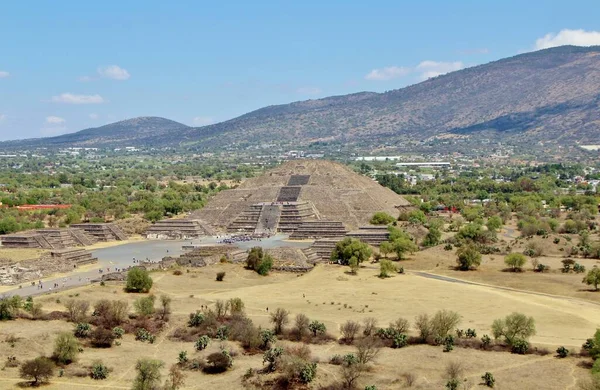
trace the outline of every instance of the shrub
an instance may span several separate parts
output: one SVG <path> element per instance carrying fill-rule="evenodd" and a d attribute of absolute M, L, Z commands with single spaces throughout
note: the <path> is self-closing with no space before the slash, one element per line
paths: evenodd
<path fill-rule="evenodd" d="M 511 352 L 517 354 L 526 354 L 529 349 L 529 344 L 526 340 L 520 339 L 516 339 L 512 341 L 511 348 Z"/>
<path fill-rule="evenodd" d="M 357 341 L 356 346 L 357 349 L 356 354 L 357 364 L 361 365 L 365 365 L 374 360 L 379 353 L 381 346 L 381 342 L 377 339 L 373 337 L 368 337 Z"/>
<path fill-rule="evenodd" d="M 395 218 L 388 214 L 384 212 L 376 212 L 372 217 L 370 221 L 370 224 L 377 225 L 387 225 L 395 221 Z"/>
<path fill-rule="evenodd" d="M 147 341 L 151 343 L 151 344 L 154 342 L 155 336 L 150 333 L 149 331 L 144 328 L 139 328 L 136 333 L 135 338 L 135 340 L 144 342 Z"/>
<path fill-rule="evenodd" d="M 217 329 L 216 336 L 219 340 L 223 341 L 227 340 L 229 336 L 229 332 L 230 328 L 228 326 L 224 325 L 222 326 L 221 326 Z"/>
<path fill-rule="evenodd" d="M 563 346 L 560 346 L 556 351 L 558 356 L 561 358 L 564 358 L 568 356 L 569 352 L 570 351 Z"/>
<path fill-rule="evenodd" d="M 447 382 L 445 386 L 448 390 L 457 390 L 459 386 L 460 382 L 458 379 L 452 379 L 448 381 Z"/>
<path fill-rule="evenodd" d="M 443 340 L 444 347 L 443 352 L 449 352 L 453 350 L 454 344 L 454 337 L 451 335 L 447 335 Z"/>
<path fill-rule="evenodd" d="M 69 299 L 71 300 L 66 301 L 65 306 L 69 315 L 69 321 L 74 322 L 80 322 L 84 320 L 86 316 L 89 309 L 89 302 L 80 300 Z"/>
<path fill-rule="evenodd" d="M 295 317 L 295 330 L 298 340 L 301 340 L 309 331 L 309 326 L 310 322 L 309 318 L 305 315 L 301 313 Z"/>
<path fill-rule="evenodd" d="M 364 261 L 368 260 L 372 256 L 372 251 L 367 244 L 353 238 L 347 237 L 337 243 L 331 255 L 331 261 L 344 265 L 351 265 L 351 262 L 357 266 Z"/>
<path fill-rule="evenodd" d="M 225 371 L 232 366 L 233 360 L 230 355 L 230 354 L 225 351 L 217 352 L 210 354 L 207 358 L 207 363 L 211 366 L 207 367 L 208 372 L 216 373 L 220 373 Z"/>
<path fill-rule="evenodd" d="M 407 335 L 400 333 L 399 333 L 395 335 L 394 336 L 392 344 L 392 348 L 402 348 L 408 345 L 408 339 Z"/>
<path fill-rule="evenodd" d="M 125 320 L 128 310 L 128 306 L 127 302 L 118 300 L 116 301 L 111 301 L 104 299 L 96 302 L 92 316 L 97 317 L 98 324 L 106 328 L 113 328 L 122 324 Z"/>
<path fill-rule="evenodd" d="M 180 276 L 184 273 L 180 270 L 178 269 L 173 271 L 173 275 L 178 276 Z"/>
<path fill-rule="evenodd" d="M 517 253 L 511 253 L 507 255 L 506 255 L 504 259 L 505 264 L 510 267 L 513 271 L 521 271 L 523 266 L 526 262 L 526 258 L 523 254 Z"/>
<path fill-rule="evenodd" d="M 121 339 L 125 332 L 123 328 L 118 327 L 114 327 L 112 331 L 116 339 Z"/>
<path fill-rule="evenodd" d="M 137 313 L 142 316 L 148 316 L 152 315 L 155 311 L 154 304 L 156 299 L 154 295 L 148 295 L 150 296 L 140 298 L 134 301 L 134 308 Z"/>
<path fill-rule="evenodd" d="M 483 349 L 487 349 L 491 344 L 491 338 L 487 335 L 483 335 L 481 339 Z"/>
<path fill-rule="evenodd" d="M 300 381 L 303 383 L 309 383 L 313 381 L 316 375 L 317 369 L 317 364 L 313 362 L 306 362 L 301 369 L 299 375 Z"/>
<path fill-rule="evenodd" d="M 535 321 L 532 317 L 528 317 L 523 314 L 514 312 L 503 319 L 496 319 L 492 325 L 492 332 L 495 339 L 502 337 L 504 337 L 506 343 L 512 346 L 516 340 L 524 341 L 536 334 L 535 325 Z"/>
<path fill-rule="evenodd" d="M 340 328 L 341 333 L 343 341 L 348 344 L 352 344 L 356 336 L 360 330 L 360 325 L 357 321 L 347 320 Z"/>
<path fill-rule="evenodd" d="M 409 329 L 409 321 L 403 318 L 398 318 L 397 320 L 389 324 L 389 328 L 393 329 L 396 333 L 407 333 Z"/>
<path fill-rule="evenodd" d="M 281 334 L 285 325 L 289 322 L 289 313 L 286 309 L 278 308 L 270 315 L 270 320 L 274 325 L 274 331 L 276 335 Z"/>
<path fill-rule="evenodd" d="M 24 379 L 28 379 L 32 380 L 32 385 L 36 386 L 40 383 L 47 382 L 52 375 L 53 375 L 54 365 L 50 360 L 44 357 L 37 357 L 37 358 L 27 361 L 22 364 L 20 368 L 20 377 Z"/>
<path fill-rule="evenodd" d="M 449 251 L 453 249 L 453 248 L 452 244 L 448 243 L 444 245 L 444 250 Z"/>
<path fill-rule="evenodd" d="M 260 334 L 261 342 L 262 340 L 261 347 L 263 349 L 265 349 L 269 347 L 269 345 L 273 343 L 276 339 L 275 333 L 272 330 L 268 329 L 263 329 L 265 330 L 261 330 Z"/>
<path fill-rule="evenodd" d="M 588 285 L 593 285 L 595 290 L 598 291 L 598 284 L 600 284 L 600 268 L 594 266 L 587 274 L 583 279 L 582 283 L 584 283 Z"/>
<path fill-rule="evenodd" d="M 275 347 L 269 349 L 264 352 L 263 357 L 263 364 L 268 362 L 267 371 L 271 372 L 275 370 L 277 361 L 283 353 L 284 352 L 283 348 L 279 347 Z"/>
<path fill-rule="evenodd" d="M 160 369 L 165 365 L 162 361 L 150 359 L 141 359 L 137 361 L 136 366 L 137 375 L 133 384 L 133 390 L 152 390 L 158 388 L 161 376 L 160 373 Z"/>
<path fill-rule="evenodd" d="M 243 301 L 239 298 L 232 298 L 228 301 L 229 303 L 229 307 L 231 315 L 238 315 L 243 313 L 244 312 L 244 308 L 245 306 Z"/>
<path fill-rule="evenodd" d="M 381 260 L 380 263 L 380 272 L 379 277 L 382 278 L 386 278 L 390 277 L 390 273 L 396 272 L 396 267 L 394 263 L 392 261 L 388 260 Z"/>
<path fill-rule="evenodd" d="M 370 336 L 374 334 L 377 327 L 377 323 L 378 323 L 377 319 L 372 317 L 368 317 L 363 320 L 364 324 L 363 333 L 363 335 L 367 337 Z"/>
<path fill-rule="evenodd" d="M 88 323 L 78 323 L 75 328 L 74 333 L 74 335 L 78 338 L 85 338 L 89 336 L 91 332 L 91 325 Z"/>
<path fill-rule="evenodd" d="M 325 334 L 326 330 L 326 328 L 325 324 L 316 320 L 313 320 L 309 325 L 309 329 L 313 334 L 315 337 L 320 334 Z"/>
<path fill-rule="evenodd" d="M 147 293 L 151 288 L 153 284 L 153 281 L 149 274 L 147 270 L 142 268 L 136 267 L 129 270 L 127 274 L 126 287 L 126 292 L 143 293 Z"/>
<path fill-rule="evenodd" d="M 80 346 L 79 343 L 73 334 L 67 332 L 59 333 L 55 340 L 53 356 L 56 360 L 58 362 L 62 364 L 69 364 L 76 360 L 77 356 L 80 352 L 79 350 Z"/>
<path fill-rule="evenodd" d="M 202 313 L 198 311 L 194 312 L 196 313 L 190 313 L 189 315 L 188 326 L 193 327 L 197 327 L 199 326 L 203 323 L 205 319 L 205 315 Z"/>
<path fill-rule="evenodd" d="M 204 350 L 209 344 L 210 343 L 210 339 L 207 335 L 203 335 L 196 341 L 195 345 L 195 349 L 198 351 Z"/>
<path fill-rule="evenodd" d="M 264 276 L 268 274 L 271 269 L 273 265 L 273 261 L 272 257 L 268 254 L 260 247 L 255 247 L 250 250 L 246 263 L 248 269 L 251 269 Z"/>
<path fill-rule="evenodd" d="M 576 273 L 581 273 L 585 272 L 585 266 L 582 265 L 578 263 L 575 263 L 573 267 L 573 271 Z"/>
<path fill-rule="evenodd" d="M 180 351 L 178 355 L 178 363 L 180 364 L 184 364 L 188 362 L 187 351 Z"/>
<path fill-rule="evenodd" d="M 466 245 L 458 249 L 457 254 L 457 262 L 459 270 L 467 271 L 472 269 L 476 269 L 481 263 L 481 254 L 474 246 L 470 245 Z"/>
<path fill-rule="evenodd" d="M 101 361 L 95 361 L 92 366 L 91 369 L 90 375 L 92 379 L 97 380 L 103 380 L 108 378 L 109 370 Z"/>
<path fill-rule="evenodd" d="M 91 334 L 91 342 L 94 347 L 101 348 L 110 348 L 112 345 L 116 337 L 113 331 L 101 327 L 97 327 Z"/>
<path fill-rule="evenodd" d="M 480 378 L 482 379 L 485 386 L 492 388 L 495 386 L 495 379 L 492 373 L 488 372 L 487 372 Z"/>
<path fill-rule="evenodd" d="M 216 281 L 223 281 L 226 274 L 226 272 L 218 272 L 216 276 Z"/>
<path fill-rule="evenodd" d="M 426 342 L 429 337 L 430 337 L 432 333 L 432 329 L 430 320 L 428 314 L 420 314 L 415 319 L 415 328 L 417 328 L 419 332 L 419 336 L 423 342 Z"/>
<path fill-rule="evenodd" d="M 446 310 L 440 310 L 432 317 L 430 322 L 431 330 L 433 337 L 440 339 L 444 339 L 445 337 L 449 335 L 452 330 L 455 329 L 460 322 L 460 315 L 454 311 Z"/>

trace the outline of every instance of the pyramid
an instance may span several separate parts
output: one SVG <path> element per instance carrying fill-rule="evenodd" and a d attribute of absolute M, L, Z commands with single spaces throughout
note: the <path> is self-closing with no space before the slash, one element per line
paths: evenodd
<path fill-rule="evenodd" d="M 255 234 L 280 232 L 293 233 L 306 223 L 304 232 L 312 226 L 319 231 L 334 225 L 342 236 L 345 230 L 339 227 L 340 222 L 346 230 L 354 230 L 367 224 L 374 213 L 380 211 L 386 212 L 395 217 L 399 216 L 399 210 L 411 207 L 409 202 L 394 192 L 380 185 L 372 179 L 356 173 L 344 165 L 324 160 L 293 160 L 267 171 L 260 176 L 246 180 L 237 188 L 220 192 L 211 199 L 204 208 L 195 212 L 193 218 L 201 219 L 219 231 L 251 233 Z M 316 232 L 315 237 L 321 236 Z"/>

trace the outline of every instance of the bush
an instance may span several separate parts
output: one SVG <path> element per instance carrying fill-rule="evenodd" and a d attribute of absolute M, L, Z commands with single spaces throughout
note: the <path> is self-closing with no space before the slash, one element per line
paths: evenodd
<path fill-rule="evenodd" d="M 482 347 L 483 349 L 487 349 L 491 344 L 491 338 L 487 335 L 483 335 L 481 339 Z"/>
<path fill-rule="evenodd" d="M 133 384 L 133 390 L 152 390 L 158 388 L 161 379 L 160 370 L 164 365 L 162 361 L 150 359 L 141 359 L 137 361 L 136 366 L 137 375 Z"/>
<path fill-rule="evenodd" d="M 359 264 L 369 259 L 373 252 L 367 244 L 353 238 L 347 237 L 337 243 L 331 254 L 331 261 L 344 265 L 351 265 L 355 271 L 358 267 Z"/>
<path fill-rule="evenodd" d="M 316 337 L 318 335 L 327 333 L 326 332 L 326 328 L 325 324 L 316 320 L 313 320 L 309 325 L 309 330 L 314 334 L 312 335 Z"/>
<path fill-rule="evenodd" d="M 228 339 L 229 335 L 229 327 L 225 325 L 218 327 L 216 334 L 217 339 L 224 341 Z"/>
<path fill-rule="evenodd" d="M 93 363 L 90 374 L 91 378 L 97 380 L 103 380 L 108 378 L 109 371 L 107 367 L 100 361 L 97 361 Z"/>
<path fill-rule="evenodd" d="M 375 332 L 377 328 L 377 323 L 378 323 L 377 319 L 372 317 L 368 317 L 363 320 L 364 324 L 363 333 L 363 335 L 367 337 L 373 335 L 374 335 Z"/>
<path fill-rule="evenodd" d="M 460 321 L 460 315 L 454 311 L 446 310 L 440 310 L 432 317 L 430 321 L 431 333 L 434 338 L 439 339 L 443 339 L 447 337 L 454 328 L 455 330 Z"/>
<path fill-rule="evenodd" d="M 271 269 L 273 265 L 273 261 L 272 257 L 268 254 L 260 247 L 253 247 L 250 251 L 246 261 L 247 268 L 251 269 L 264 276 L 268 274 Z"/>
<path fill-rule="evenodd" d="M 263 364 L 268 362 L 267 371 L 271 372 L 275 370 L 277 361 L 283 353 L 284 352 L 283 348 L 279 347 L 275 347 L 269 349 L 264 352 L 263 357 Z"/>
<path fill-rule="evenodd" d="M 313 362 L 306 362 L 302 368 L 301 369 L 299 375 L 300 381 L 303 383 L 309 383 L 313 381 L 316 376 L 317 368 L 317 364 Z"/>
<path fill-rule="evenodd" d="M 147 341 L 152 344 L 155 340 L 155 336 L 150 333 L 149 331 L 144 328 L 139 328 L 136 333 L 135 338 L 135 340 L 144 342 Z"/>
<path fill-rule="evenodd" d="M 154 295 L 148 295 L 150 296 L 140 298 L 134 301 L 134 308 L 137 313 L 142 316 L 148 316 L 152 315 L 155 311 L 154 304 L 156 299 Z"/>
<path fill-rule="evenodd" d="M 115 340 L 116 336 L 112 331 L 101 327 L 97 327 L 91 334 L 91 343 L 94 347 L 101 348 L 110 348 Z"/>
<path fill-rule="evenodd" d="M 485 386 L 492 388 L 495 386 L 495 379 L 492 373 L 488 372 L 487 372 L 480 378 L 482 379 Z"/>
<path fill-rule="evenodd" d="M 194 312 L 196 313 L 190 313 L 189 315 L 188 326 L 193 327 L 197 327 L 199 326 L 203 323 L 205 319 L 205 315 L 202 313 L 198 311 Z"/>
<path fill-rule="evenodd" d="M 97 324 L 108 329 L 121 325 L 126 319 L 128 311 L 128 306 L 127 302 L 118 300 L 116 301 L 111 301 L 104 299 L 96 302 L 92 316 L 97 319 Z"/>
<path fill-rule="evenodd" d="M 382 278 L 386 278 L 390 277 L 390 273 L 396 272 L 396 267 L 394 263 L 392 261 L 388 260 L 381 260 L 380 263 L 380 272 L 379 277 Z"/>
<path fill-rule="evenodd" d="M 149 274 L 147 270 L 142 268 L 136 267 L 129 270 L 127 274 L 126 287 L 126 292 L 143 293 L 147 293 L 151 288 L 153 284 L 153 281 Z"/>
<path fill-rule="evenodd" d="M 210 343 L 210 339 L 207 335 L 203 335 L 196 341 L 195 345 L 195 349 L 198 351 L 204 350 L 209 344 Z"/>
<path fill-rule="evenodd" d="M 276 335 L 281 334 L 285 325 L 289 322 L 289 313 L 286 309 L 278 308 L 270 315 L 270 320 L 274 325 L 274 331 Z"/>
<path fill-rule="evenodd" d="M 79 343 L 73 334 L 66 332 L 58 334 L 55 340 L 53 356 L 56 361 L 62 364 L 69 364 L 77 360 L 77 356 L 80 352 L 79 350 L 80 346 Z"/>
<path fill-rule="evenodd" d="M 357 321 L 347 320 L 340 328 L 340 330 L 342 335 L 342 339 L 345 343 L 349 344 L 353 343 L 356 336 L 360 330 L 360 325 Z"/>
<path fill-rule="evenodd" d="M 309 326 L 310 322 L 309 318 L 305 315 L 301 313 L 295 317 L 295 329 L 294 329 L 297 336 L 298 340 L 301 340 L 309 331 Z"/>
<path fill-rule="evenodd" d="M 512 341 L 511 348 L 511 352 L 517 354 L 524 354 L 528 352 L 529 348 L 529 344 L 526 340 L 520 339 L 516 339 Z"/>
<path fill-rule="evenodd" d="M 509 253 L 511 254 L 506 255 L 504 259 L 505 264 L 510 267 L 513 271 L 521 271 L 526 262 L 526 258 L 523 254 L 517 253 Z"/>
<path fill-rule="evenodd" d="M 37 358 L 27 361 L 22 364 L 20 368 L 20 377 L 24 379 L 28 379 L 32 380 L 32 385 L 36 386 L 41 383 L 47 382 L 52 375 L 53 375 L 54 365 L 50 360 L 44 357 L 37 357 Z"/>
<path fill-rule="evenodd" d="M 458 269 L 464 271 L 475 269 L 480 265 L 482 256 L 480 252 L 472 245 L 466 245 L 458 249 L 457 254 L 457 259 Z"/>
<path fill-rule="evenodd" d="M 116 339 L 121 339 L 125 332 L 123 328 L 118 327 L 114 327 L 112 331 Z"/>
<path fill-rule="evenodd" d="M 230 354 L 225 351 L 220 352 L 216 352 L 211 354 L 207 357 L 207 362 L 210 366 L 205 369 L 212 373 L 219 373 L 224 372 L 232 366 L 233 360 L 230 355 Z"/>
<path fill-rule="evenodd" d="M 180 364 L 184 364 L 188 362 L 187 351 L 180 351 L 178 355 L 178 363 Z"/>
<path fill-rule="evenodd" d="M 394 336 L 392 344 L 392 348 L 402 348 L 408 345 L 408 338 L 406 334 L 398 333 L 394 335 Z"/>
<path fill-rule="evenodd" d="M 77 300 L 69 299 L 65 304 L 65 306 L 69 315 L 69 321 L 74 322 L 81 322 L 86 319 L 87 312 L 89 309 L 89 302 L 81 300 Z"/>
<path fill-rule="evenodd" d="M 390 224 L 395 221 L 395 218 L 388 214 L 384 212 L 376 212 L 373 216 L 370 221 L 370 224 L 377 225 L 386 225 Z"/>
<path fill-rule="evenodd" d="M 598 291 L 598 284 L 600 284 L 600 268 L 594 266 L 587 274 L 583 279 L 582 282 L 588 285 L 593 285 L 595 290 Z"/>
<path fill-rule="evenodd" d="M 89 336 L 91 332 L 91 325 L 88 323 L 78 323 L 75 328 L 74 333 L 74 335 L 78 338 L 85 338 Z"/>
<path fill-rule="evenodd" d="M 226 274 L 226 272 L 218 272 L 216 276 L 216 281 L 223 281 Z"/>
<path fill-rule="evenodd" d="M 229 307 L 231 315 L 238 315 L 243 314 L 245 305 L 243 301 L 239 298 L 232 298 L 228 301 L 229 303 Z"/>
<path fill-rule="evenodd" d="M 523 314 L 514 312 L 503 319 L 496 319 L 492 325 L 492 332 L 495 339 L 502 337 L 504 337 L 505 342 L 509 345 L 513 346 L 516 341 L 524 341 L 536 334 L 535 325 L 535 321 L 532 317 L 528 317 Z"/>
<path fill-rule="evenodd" d="M 568 356 L 569 352 L 568 348 L 567 350 L 563 345 L 556 350 L 557 354 L 560 358 L 564 358 Z"/>

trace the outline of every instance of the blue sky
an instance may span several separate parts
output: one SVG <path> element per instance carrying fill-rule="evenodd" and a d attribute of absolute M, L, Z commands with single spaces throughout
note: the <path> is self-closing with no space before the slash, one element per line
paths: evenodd
<path fill-rule="evenodd" d="M 0 140 L 46 136 L 75 131 L 137 116 L 162 116 L 190 125 L 199 125 L 226 120 L 264 106 L 362 91 L 385 91 L 416 83 L 427 77 L 541 48 L 569 43 L 583 45 L 600 44 L 599 1 L 399 1 L 212 1 L 48 1 L 29 2 L 16 0 L 3 3 L 0 18 Z"/>

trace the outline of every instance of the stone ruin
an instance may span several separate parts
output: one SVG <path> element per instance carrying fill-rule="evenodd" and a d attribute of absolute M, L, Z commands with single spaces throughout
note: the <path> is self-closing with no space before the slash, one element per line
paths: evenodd
<path fill-rule="evenodd" d="M 83 249 L 74 248 L 70 249 L 53 250 L 39 258 L 25 260 L 14 263 L 5 259 L 0 259 L 0 285 L 12 285 L 26 282 L 35 281 L 46 276 L 56 273 L 68 272 L 82 265 L 93 264 L 97 262 L 97 258 L 94 258 L 90 252 Z"/>
<path fill-rule="evenodd" d="M 82 229 L 74 228 L 67 228 L 55 229 L 50 228 L 6 235 L 0 237 L 0 241 L 2 242 L 2 246 L 10 248 L 27 248 L 50 249 L 58 249 L 70 247 L 83 246 L 92 245 L 95 241 L 93 237 L 85 233 Z"/>
<path fill-rule="evenodd" d="M 216 232 L 212 228 L 202 221 L 197 219 L 184 218 L 161 220 L 150 226 L 145 233 L 147 239 L 174 239 L 185 240 L 197 238 L 208 235 L 215 235 Z"/>
<path fill-rule="evenodd" d="M 124 241 L 128 239 L 127 235 L 123 232 L 119 226 L 113 223 L 83 223 L 81 224 L 72 224 L 70 228 L 77 228 L 82 230 L 95 241 L 104 242 L 117 240 L 118 241 Z"/>

